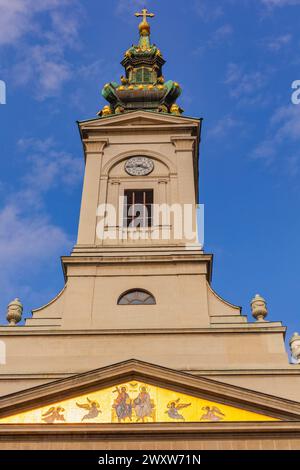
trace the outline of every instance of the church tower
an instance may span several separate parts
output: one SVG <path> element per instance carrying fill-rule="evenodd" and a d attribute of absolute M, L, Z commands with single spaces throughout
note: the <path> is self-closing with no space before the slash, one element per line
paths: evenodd
<path fill-rule="evenodd" d="M 7 316 L 9 324 L 0 328 L 0 340 L 6 355 L 0 368 L 0 442 L 8 448 L 24 445 L 34 448 L 34 442 L 53 448 L 112 448 L 121 440 L 126 448 L 133 448 L 132 435 L 136 436 L 141 448 L 210 448 L 214 446 L 231 449 L 258 445 L 261 449 L 270 437 L 276 448 L 296 448 L 300 438 L 300 365 L 289 363 L 284 343 L 286 328 L 279 322 L 268 322 L 266 301 L 257 294 L 250 303 L 254 322 L 241 313 L 241 308 L 222 299 L 212 288 L 212 255 L 205 253 L 201 234 L 203 225 L 199 203 L 199 153 L 202 119 L 185 116 L 177 101 L 181 93 L 180 85 L 175 81 L 165 79 L 163 73 L 164 60 L 160 49 L 151 42 L 149 18 L 155 16 L 145 9 L 135 15 L 142 18 L 139 27 L 139 42 L 126 51 L 121 63 L 125 70 L 119 82 L 106 83 L 101 93 L 108 103 L 93 119 L 78 122 L 85 163 L 84 179 L 77 240 L 70 255 L 62 257 L 65 286 L 55 299 L 34 311 L 21 327 L 22 306 L 18 298 L 9 304 Z M 293 352 L 299 350 L 300 338 L 297 334 L 292 341 Z M 64 437 L 60 435 L 63 425 Z"/>
<path fill-rule="evenodd" d="M 181 108 L 175 103 L 181 92 L 178 82 L 164 79 L 162 69 L 165 62 L 160 51 L 150 40 L 150 26 L 147 20 L 148 11 L 142 10 L 143 19 L 139 26 L 139 43 L 127 50 L 121 63 L 125 70 L 120 83 L 112 82 L 105 85 L 102 94 L 109 102 L 99 114 L 99 118 L 80 122 L 79 127 L 86 163 L 77 243 L 70 257 L 64 257 L 62 261 L 67 281 L 64 310 L 61 320 L 62 328 L 79 329 L 136 329 L 193 328 L 209 326 L 207 298 L 202 295 L 210 278 L 211 256 L 204 255 L 201 247 L 197 240 L 198 158 L 201 124 L 201 120 L 183 117 Z M 186 298 L 190 298 L 190 308 L 186 310 Z"/>

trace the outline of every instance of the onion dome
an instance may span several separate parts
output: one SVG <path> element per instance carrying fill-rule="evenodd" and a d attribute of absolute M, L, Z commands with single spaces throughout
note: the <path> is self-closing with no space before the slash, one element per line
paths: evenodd
<path fill-rule="evenodd" d="M 114 82 L 107 83 L 102 90 L 102 95 L 109 103 L 98 114 L 103 117 L 135 110 L 148 110 L 156 112 L 168 113 L 180 115 L 184 111 L 175 103 L 181 93 L 181 89 L 178 83 L 171 80 L 165 81 L 162 71 L 165 61 L 162 56 L 161 52 L 156 45 L 150 43 L 150 25 L 146 19 L 154 17 L 154 13 L 150 13 L 144 8 L 141 13 L 136 13 L 135 16 L 142 17 L 142 21 L 139 25 L 139 43 L 130 47 L 125 53 L 121 64 L 126 72 L 121 76 L 120 83 Z"/>

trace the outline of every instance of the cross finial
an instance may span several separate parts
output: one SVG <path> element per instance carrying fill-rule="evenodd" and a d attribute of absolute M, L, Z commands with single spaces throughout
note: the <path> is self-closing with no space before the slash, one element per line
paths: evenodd
<path fill-rule="evenodd" d="M 142 9 L 142 12 L 140 13 L 135 13 L 135 16 L 138 17 L 143 17 L 143 22 L 147 22 L 147 17 L 152 18 L 156 15 L 152 13 L 149 13 L 147 9 Z"/>

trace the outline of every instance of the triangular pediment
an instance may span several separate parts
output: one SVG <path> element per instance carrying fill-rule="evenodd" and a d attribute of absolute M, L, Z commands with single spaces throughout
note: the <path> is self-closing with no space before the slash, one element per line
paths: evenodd
<path fill-rule="evenodd" d="M 75 376 L 23 391 L 0 399 L 0 425 L 11 424 L 68 424 L 147 423 L 193 422 L 199 423 L 212 422 L 237 422 L 276 421 L 300 419 L 300 405 L 293 402 L 206 379 L 200 378 L 136 360 L 132 360 Z"/>
<path fill-rule="evenodd" d="M 99 118 L 80 122 L 79 125 L 82 130 L 86 129 L 107 128 L 112 128 L 122 126 L 122 127 L 151 126 L 184 126 L 199 127 L 199 119 L 170 115 L 162 114 L 146 111 L 134 111 L 120 115 L 114 115 L 103 118 Z"/>

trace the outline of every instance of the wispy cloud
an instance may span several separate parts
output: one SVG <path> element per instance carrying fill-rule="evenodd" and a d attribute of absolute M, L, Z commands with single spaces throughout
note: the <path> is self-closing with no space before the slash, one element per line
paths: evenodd
<path fill-rule="evenodd" d="M 291 176 L 298 174 L 300 169 L 300 153 L 298 149 L 300 141 L 300 106 L 290 105 L 289 106 L 281 107 L 275 110 L 270 120 L 268 128 L 264 139 L 256 146 L 251 155 L 252 158 L 261 160 L 268 166 L 272 165 L 280 159 L 284 162 L 284 171 Z"/>
<path fill-rule="evenodd" d="M 145 4 L 146 4 L 145 0 L 118 0 L 116 8 L 115 13 L 120 16 L 123 16 L 126 21 L 129 17 L 131 16 L 129 15 L 134 15 L 138 8 L 146 8 Z M 128 15 L 128 18 L 126 16 L 124 17 L 124 15 Z"/>
<path fill-rule="evenodd" d="M 240 128 L 242 127 L 243 123 L 239 120 L 230 115 L 227 115 L 215 123 L 215 125 L 208 130 L 208 138 L 212 137 L 213 138 L 222 138 L 226 136 L 235 129 Z"/>
<path fill-rule="evenodd" d="M 52 12 L 65 6 L 66 5 L 70 4 L 70 0 L 45 0 L 41 1 L 31 0 L 0 0 L 0 8 L 1 12 L 0 19 L 0 45 L 13 45 L 29 33 L 35 33 L 39 31 L 40 27 L 37 18 L 39 14 Z"/>
<path fill-rule="evenodd" d="M 260 103 L 263 104 L 267 97 L 262 95 L 261 92 L 268 82 L 270 71 L 264 70 L 263 72 L 259 70 L 253 71 L 246 71 L 242 65 L 234 63 L 230 63 L 227 67 L 224 83 L 228 86 L 230 95 L 232 98 L 238 99 L 240 104 L 246 104 L 250 105 L 251 103 L 256 105 Z"/>
<path fill-rule="evenodd" d="M 14 182 L 12 187 L 6 186 L 2 207 L 0 207 L 0 260 L 1 270 L 0 274 L 1 296 L 1 302 L 11 300 L 11 297 L 26 295 L 32 295 L 32 290 L 28 284 L 28 278 L 35 273 L 39 272 L 42 266 L 46 266 L 47 262 L 52 263 L 54 259 L 71 246 L 71 239 L 64 229 L 52 222 L 47 212 L 44 202 L 44 198 L 47 192 L 54 189 L 71 188 L 78 184 L 82 175 L 82 171 L 80 159 L 60 150 L 52 137 L 44 140 L 24 139 L 19 141 L 18 146 L 26 165 L 27 170 L 23 176 Z"/>
<path fill-rule="evenodd" d="M 51 138 L 40 140 L 31 138 L 29 139 L 22 139 L 18 141 L 18 146 L 21 151 L 26 153 L 26 161 L 29 166 L 29 171 L 23 176 L 22 181 L 25 185 L 22 191 L 24 194 L 24 189 L 29 188 L 34 197 L 34 200 L 38 200 L 43 194 L 50 190 L 62 186 L 66 189 L 76 186 L 81 181 L 82 167 L 82 159 L 74 156 L 64 151 L 58 150 L 56 142 Z"/>
<path fill-rule="evenodd" d="M 26 285 L 29 273 L 33 270 L 38 270 L 41 263 L 55 255 L 61 254 L 61 250 L 64 250 L 71 245 L 70 239 L 63 229 L 52 223 L 47 216 L 40 214 L 29 217 L 23 214 L 23 208 L 8 204 L 0 210 L 0 255 L 1 271 L 0 275 L 1 283 L 1 296 L 14 295 L 18 295 L 18 286 Z M 6 291 L 2 288 L 6 286 Z"/>
<path fill-rule="evenodd" d="M 224 15 L 224 11 L 222 4 L 221 6 L 219 0 L 206 0 L 198 1 L 200 0 L 195 0 L 193 4 L 193 8 L 195 12 L 203 21 L 207 21 L 207 22 L 215 20 L 220 17 Z"/>
<path fill-rule="evenodd" d="M 288 139 L 290 141 L 300 141 L 300 107 L 295 105 L 291 105 L 278 108 L 273 115 L 270 122 L 272 128 L 277 127 L 275 137 L 278 142 L 282 142 L 284 139 Z"/>
<path fill-rule="evenodd" d="M 199 55 L 206 51 L 204 50 L 211 49 L 217 47 L 221 45 L 227 44 L 228 38 L 229 40 L 232 36 L 233 32 L 233 27 L 229 24 L 225 24 L 220 27 L 211 33 L 210 37 L 205 41 L 203 41 L 201 45 L 197 48 L 195 49 L 194 54 Z"/>
<path fill-rule="evenodd" d="M 9 64 L 6 68 L 10 70 L 11 81 L 17 86 L 30 86 L 30 91 L 39 100 L 57 96 L 66 82 L 72 78 L 72 64 L 67 61 L 66 54 L 68 49 L 78 48 L 78 30 L 82 16 L 80 7 L 77 0 L 46 0 L 39 2 L 32 0 L 0 0 L 1 15 L 0 20 L 0 45 L 10 47 Z M 34 45 L 30 39 L 34 38 Z"/>
<path fill-rule="evenodd" d="M 44 197 L 48 191 L 59 188 L 60 191 L 69 191 L 75 188 L 81 180 L 83 171 L 83 166 L 82 159 L 74 156 L 58 148 L 58 144 L 51 138 L 42 140 L 33 138 L 19 140 L 17 146 L 26 170 L 18 181 L 14 181 L 14 186 L 5 188 L 5 197 L 3 197 L 3 207 L 15 207 L 15 213 L 30 214 L 43 212 L 43 218 L 45 213 Z"/>
<path fill-rule="evenodd" d="M 263 86 L 264 86 L 266 78 L 264 74 L 260 71 L 245 72 L 241 66 L 231 62 L 228 66 L 225 79 L 225 84 L 230 85 L 230 90 L 231 96 L 235 97 L 239 97 L 246 94 L 251 94 L 255 92 Z"/>
<path fill-rule="evenodd" d="M 284 48 L 286 46 L 291 43 L 292 39 L 292 35 L 288 33 L 284 34 L 283 34 L 276 37 L 267 37 L 260 41 L 260 44 L 265 47 L 271 51 L 277 52 Z"/>
<path fill-rule="evenodd" d="M 262 3 L 266 6 L 271 8 L 274 7 L 293 6 L 298 5 L 300 4 L 300 0 L 261 0 Z"/>
<path fill-rule="evenodd" d="M 231 25 L 229 24 L 224 24 L 216 30 L 215 31 L 213 34 L 211 39 L 212 43 L 217 43 L 221 41 L 225 38 L 229 36 L 233 33 L 233 29 Z"/>
<path fill-rule="evenodd" d="M 0 262 L 1 266 L 0 277 L 1 294 L 0 305 L 0 324 L 3 323 L 6 305 L 15 297 L 19 297 L 25 305 L 27 314 L 27 308 L 32 309 L 49 300 L 54 293 L 53 288 L 47 281 L 42 287 L 37 287 L 39 278 L 44 275 L 47 279 L 50 272 L 58 267 L 57 259 L 61 254 L 69 251 L 72 241 L 68 234 L 60 227 L 56 225 L 44 214 L 36 214 L 29 216 L 22 213 L 23 207 L 18 208 L 14 205 L 7 205 L 0 210 Z"/>
<path fill-rule="evenodd" d="M 275 141 L 271 138 L 266 138 L 266 139 L 259 143 L 256 147 L 252 153 L 252 158 L 257 159 L 263 160 L 264 161 L 266 165 L 270 165 L 273 161 L 276 154 L 276 152 Z"/>
<path fill-rule="evenodd" d="M 64 85 L 72 76 L 72 67 L 64 58 L 62 49 L 53 45 L 48 45 L 40 46 L 33 46 L 26 50 L 24 59 L 12 66 L 11 71 L 13 81 L 16 86 L 26 86 L 30 85 L 36 99 L 41 101 L 51 97 L 57 96 L 61 91 Z"/>

